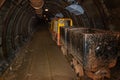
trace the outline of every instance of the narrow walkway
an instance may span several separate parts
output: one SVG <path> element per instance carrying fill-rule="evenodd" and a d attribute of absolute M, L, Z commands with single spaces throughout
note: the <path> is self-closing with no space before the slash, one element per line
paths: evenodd
<path fill-rule="evenodd" d="M 30 67 L 29 73 L 33 73 L 32 74 L 29 78 L 28 80 L 73 80 L 75 75 L 76 74 L 73 74 L 72 70 L 68 64 L 66 59 L 65 58 L 62 54 L 62 53 L 58 47 L 56 46 L 55 42 L 53 42 L 48 31 L 47 30 L 43 28 L 43 29 L 36 33 L 33 40 L 31 44 L 31 49 L 33 49 L 34 50 L 32 55 L 33 57 L 31 64 L 31 69 Z"/>
<path fill-rule="evenodd" d="M 41 30 L 35 33 L 35 34 L 32 41 L 31 42 L 29 46 L 29 48 L 31 51 L 31 55 L 29 63 L 27 66 L 27 68 L 24 74 L 28 76 L 23 79 L 26 80 L 75 80 L 75 74 L 72 70 L 70 66 L 65 58 L 62 53 L 60 49 L 51 38 L 49 32 L 46 28 L 41 28 Z M 22 75 L 18 75 L 19 77 Z"/>

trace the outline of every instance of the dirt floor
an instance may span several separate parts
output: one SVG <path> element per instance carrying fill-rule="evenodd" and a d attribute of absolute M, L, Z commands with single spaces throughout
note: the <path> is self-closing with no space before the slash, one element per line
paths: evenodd
<path fill-rule="evenodd" d="M 56 44 L 51 38 L 51 36 L 47 28 L 40 28 L 40 31 L 36 32 L 32 39 L 29 43 L 29 44 L 24 47 L 23 48 L 16 56 L 17 56 L 13 63 L 3 76 L 4 80 L 76 80 L 76 76 L 74 72 L 70 66 L 68 62 L 63 55 L 60 49 Z M 118 62 L 115 68 L 111 69 L 111 79 L 109 80 L 120 80 L 120 58 L 118 58 Z"/>
<path fill-rule="evenodd" d="M 36 32 L 31 42 L 25 47 L 21 50 L 17 56 L 19 58 L 16 58 L 16 59 L 7 71 L 4 76 L 4 80 L 75 80 L 76 76 L 72 69 L 69 65 L 69 64 L 65 58 L 62 54 L 62 53 L 59 47 L 57 47 L 56 43 L 52 40 L 48 31 L 47 28 L 41 28 L 40 31 Z"/>

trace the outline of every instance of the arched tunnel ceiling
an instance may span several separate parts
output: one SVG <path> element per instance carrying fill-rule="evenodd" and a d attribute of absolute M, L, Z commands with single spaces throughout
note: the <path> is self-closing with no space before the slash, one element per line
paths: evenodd
<path fill-rule="evenodd" d="M 56 15 L 54 14 L 61 12 L 64 16 L 72 19 L 75 27 L 85 27 L 103 29 L 108 29 L 114 31 L 120 31 L 120 11 L 119 0 L 77 0 L 79 5 L 81 5 L 85 11 L 86 12 L 82 15 L 75 15 L 66 10 L 64 8 L 72 3 L 67 3 L 67 0 L 45 0 L 43 8 L 43 15 L 38 16 L 36 13 L 29 0 L 0 0 L 0 60 L 3 61 L 5 60 L 6 61 L 9 63 L 13 60 L 15 56 L 17 51 L 29 40 L 35 31 L 36 29 L 36 24 L 38 23 L 39 17 L 43 17 L 45 13 L 46 14 L 48 18 L 53 17 Z M 47 8 L 50 10 L 47 12 L 45 12 L 44 9 Z"/>
<path fill-rule="evenodd" d="M 74 15 L 74 17 L 72 16 L 73 14 L 69 13 L 67 10 L 65 10 L 65 7 L 71 4 L 70 3 L 66 2 L 70 0 L 44 0 L 45 3 L 44 3 L 43 12 L 46 6 L 49 10 L 48 12 L 47 15 L 49 15 L 49 16 L 51 15 L 54 16 L 55 14 L 60 12 L 63 13 L 63 14 L 65 17 L 71 17 L 72 18 L 76 26 L 88 26 L 88 27 L 90 26 L 95 28 L 108 29 L 109 27 L 106 26 L 109 26 L 108 24 L 109 24 L 110 21 L 108 20 L 110 16 L 109 15 L 107 15 L 109 13 L 107 12 L 108 10 L 106 10 L 106 8 L 108 9 L 108 7 L 110 8 L 110 7 L 117 7 L 117 6 L 120 6 L 118 4 L 120 1 L 119 0 L 114 0 L 113 2 L 112 0 L 108 1 L 108 0 L 98 0 L 96 1 L 96 0 L 86 0 L 85 2 L 84 0 L 75 0 L 75 1 L 78 1 L 79 4 L 82 5 L 82 6 L 85 9 L 85 13 L 86 13 L 86 18 L 88 18 L 88 20 L 87 21 L 83 20 L 85 18 L 85 16 L 77 16 L 77 17 Z M 29 0 L 25 0 L 23 1 L 23 0 L 11 0 L 13 3 L 18 4 L 19 3 L 27 2 L 30 3 L 30 1 Z M 82 23 L 81 22 L 78 22 L 77 20 L 79 19 L 77 19 L 78 17 L 81 18 L 82 21 Z M 1 6 L 6 0 L 0 0 L 1 1 Z M 87 24 L 85 25 L 85 23 L 87 23 L 91 25 L 87 25 Z M 104 7 L 104 4 L 106 5 L 106 7 Z M 78 24 L 83 24 L 83 25 L 78 25 Z M 78 24 L 76 24 L 76 21 L 77 21 Z M 104 4 L 101 3 L 104 2 Z M 76 20 L 75 22 L 74 20 Z M 113 23 L 115 23 L 113 22 Z M 23 6 L 24 6 L 24 5 Z M 43 13 L 44 13 L 44 12 Z M 84 22 L 84 23 L 83 22 Z M 92 24 L 91 24 L 92 23 Z"/>
<path fill-rule="evenodd" d="M 67 0 L 44 0 L 43 13 L 44 14 L 48 15 L 48 17 L 51 17 L 52 14 L 52 17 L 57 13 L 61 12 L 64 16 L 65 17 L 73 18 L 72 19 L 74 23 L 74 26 L 81 27 L 99 28 L 102 29 L 108 29 L 109 24 L 108 23 L 110 22 L 109 18 L 112 17 L 108 15 L 107 16 L 107 11 L 108 12 L 112 11 L 106 7 L 108 7 L 110 8 L 111 3 L 112 5 L 112 1 L 110 1 L 107 5 L 107 0 L 106 1 L 102 0 L 85 0 L 87 1 L 81 0 L 76 0 L 84 9 L 85 10 L 85 14 L 83 15 L 79 15 L 77 16 L 71 13 L 66 10 L 65 9 L 66 6 L 70 5 L 70 3 L 67 3 Z M 31 24 L 32 20 L 35 19 L 36 15 L 34 10 L 30 4 L 30 1 L 26 0 L 0 0 L 1 4 L 0 5 L 0 21 L 1 25 L 0 29 L 1 31 L 0 35 L 3 36 L 3 43 L 5 43 L 7 39 L 6 37 L 7 33 L 4 31 L 8 30 L 7 32 L 10 32 L 14 30 L 15 27 L 17 30 L 13 37 L 18 37 L 18 33 L 19 34 L 19 38 L 23 33 L 28 34 L 29 32 L 27 33 L 25 32 L 24 27 Z M 111 29 L 113 29 L 113 27 L 114 25 L 114 31 L 115 30 L 120 30 L 116 25 L 119 25 L 119 21 L 120 20 L 115 18 L 117 17 L 111 16 L 116 20 L 114 22 L 112 18 L 112 22 L 113 23 L 116 21 L 115 25 L 112 24 L 112 25 Z M 113 9 L 113 8 L 117 9 L 115 8 L 119 9 L 119 7 L 115 5 L 118 5 L 117 0 L 115 0 L 112 6 L 114 5 L 114 6 L 111 10 L 117 11 Z M 47 8 L 50 10 L 48 12 L 44 12 L 44 9 Z M 3 48 L 3 51 L 7 52 L 7 49 Z M 12 43 L 14 44 L 13 46 L 14 48 L 16 44 L 17 46 L 17 43 Z M 3 45 L 6 47 L 7 43 Z M 26 28 L 27 30 L 28 26 Z M 8 31 L 10 30 L 11 28 L 11 31 Z M 110 24 L 111 26 L 111 23 Z M 11 38 L 12 40 L 12 37 Z"/>
<path fill-rule="evenodd" d="M 63 1 L 60 2 L 56 1 L 52 0 L 54 1 L 50 0 L 52 1 L 47 0 L 49 1 L 46 0 L 45 3 L 44 8 L 43 6 L 43 10 L 47 8 L 49 10 L 48 13 L 55 15 L 57 13 L 64 13 L 65 11 L 65 9 L 64 9 L 67 4 Z M 46 13 L 47 13 L 47 12 L 46 11 Z"/>
<path fill-rule="evenodd" d="M 108 29 L 116 31 L 119 31 L 120 29 L 118 26 L 120 25 L 119 23 L 119 9 L 120 9 L 118 4 L 120 1 L 118 0 L 99 0 L 77 0 L 79 5 L 81 5 L 85 11 L 85 14 L 76 16 L 72 13 L 71 13 L 64 8 L 72 3 L 68 3 L 67 0 L 44 0 L 44 5 L 42 9 L 43 9 L 43 15 L 41 16 L 47 15 L 48 18 L 53 17 L 54 17 L 56 13 L 60 13 L 60 12 L 65 16 L 63 17 L 68 17 L 72 19 L 74 24 L 74 26 L 79 27 L 99 28 L 100 29 Z M 5 43 L 7 38 L 5 36 L 7 35 L 5 31 L 10 28 L 7 27 L 10 27 L 14 29 L 13 27 L 17 26 L 17 30 L 15 35 L 13 37 L 23 34 L 24 34 L 25 31 L 24 30 L 22 34 L 22 27 L 22 26 L 29 25 L 36 22 L 33 21 L 37 21 L 36 14 L 35 11 L 31 5 L 30 1 L 28 0 L 0 0 L 1 4 L 0 5 L 0 35 L 3 36 L 3 43 Z M 45 8 L 48 8 L 49 10 L 48 12 L 44 12 Z M 4 51 L 7 51 L 5 48 Z M 12 46 L 14 47 L 16 44 Z M 0 44 L 1 46 L 1 41 Z M 116 16 L 117 14 L 118 16 Z M 34 20 L 35 18 L 36 20 Z"/>
<path fill-rule="evenodd" d="M 120 21 L 119 18 L 120 14 L 119 16 L 120 10 L 119 12 L 120 7 L 119 5 L 120 1 L 118 0 L 113 0 L 115 1 L 111 0 L 85 0 L 87 1 L 81 0 L 75 0 L 78 1 L 81 6 L 82 4 L 82 6 L 84 9 L 87 16 L 88 20 L 87 22 L 84 20 L 83 20 L 85 17 L 84 18 L 81 16 L 78 17 L 81 18 L 84 23 L 83 23 L 85 27 L 86 26 L 90 27 L 88 26 L 90 25 L 85 25 L 85 23 L 88 23 L 86 22 L 90 23 L 91 24 L 90 26 L 96 28 L 107 29 L 119 31 L 120 29 L 120 28 L 116 27 L 120 25 L 119 22 Z M 52 14 L 53 12 L 54 14 L 58 12 L 60 12 L 64 14 L 67 14 L 67 18 L 69 14 L 69 18 L 70 16 L 73 20 L 77 19 L 77 23 L 79 23 L 77 17 L 79 16 L 77 16 L 73 18 L 74 15 L 70 13 L 64 9 L 66 6 L 71 5 L 65 1 L 68 1 L 66 0 L 50 0 L 52 1 L 46 0 L 47 3 L 45 5 L 49 7 Z M 82 25 L 78 25 L 74 24 L 77 26 L 81 26 Z M 75 24 L 75 21 L 74 22 Z"/>

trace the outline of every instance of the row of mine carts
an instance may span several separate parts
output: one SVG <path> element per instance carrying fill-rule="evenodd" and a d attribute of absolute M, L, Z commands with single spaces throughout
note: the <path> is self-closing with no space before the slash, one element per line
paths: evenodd
<path fill-rule="evenodd" d="M 53 40 L 55 40 L 58 46 L 61 46 L 61 50 L 68 60 L 71 66 L 74 70 L 79 78 L 81 79 L 79 80 L 89 80 L 88 78 L 92 79 L 93 80 L 103 80 L 110 79 L 111 75 L 110 69 L 114 67 L 116 67 L 115 66 L 117 62 L 118 55 L 120 51 L 120 34 L 119 32 L 115 32 L 100 30 L 96 29 L 84 28 L 77 28 L 73 27 L 73 23 L 71 19 L 65 18 L 58 18 L 60 19 L 56 19 L 52 20 L 51 25 L 50 31 L 51 31 L 52 36 Z"/>

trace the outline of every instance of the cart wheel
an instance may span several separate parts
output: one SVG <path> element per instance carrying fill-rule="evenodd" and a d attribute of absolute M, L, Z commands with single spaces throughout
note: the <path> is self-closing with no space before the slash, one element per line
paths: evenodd
<path fill-rule="evenodd" d="M 65 55 L 66 57 L 67 53 L 67 50 L 64 46 L 63 44 L 61 47 L 61 49 L 63 53 L 63 55 Z"/>
<path fill-rule="evenodd" d="M 79 74 L 77 74 L 77 79 L 75 80 L 93 80 L 89 78 L 88 77 L 88 76 L 84 74 L 84 76 L 79 76 Z"/>
<path fill-rule="evenodd" d="M 79 64 L 75 66 L 75 68 L 76 72 L 79 77 L 83 77 L 84 76 L 84 72 L 83 67 Z"/>
<path fill-rule="evenodd" d="M 78 77 L 84 76 L 84 73 L 83 66 L 79 64 L 77 60 L 74 58 L 73 58 L 71 62 L 72 69 L 73 67 L 75 71 L 75 73 L 76 73 Z"/>

